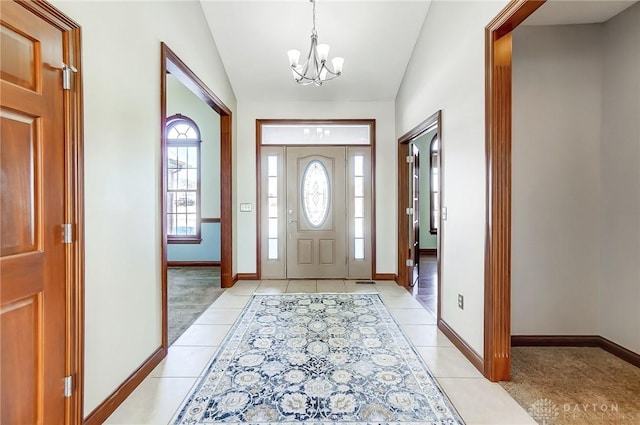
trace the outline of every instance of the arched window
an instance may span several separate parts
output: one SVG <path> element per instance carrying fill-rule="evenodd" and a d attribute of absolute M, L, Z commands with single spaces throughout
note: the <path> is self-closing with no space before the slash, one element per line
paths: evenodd
<path fill-rule="evenodd" d="M 201 138 L 199 128 L 192 119 L 180 114 L 168 117 L 166 126 L 167 190 L 167 234 L 169 243 L 197 243 L 201 242 L 200 219 L 200 152 Z"/>
<path fill-rule="evenodd" d="M 430 216 L 430 234 L 437 234 L 439 222 L 440 204 L 440 195 L 439 191 L 440 183 L 440 160 L 439 155 L 440 155 L 438 134 L 435 134 L 430 143 L 430 161 L 429 165 L 430 169 L 430 203 L 431 207 Z"/>

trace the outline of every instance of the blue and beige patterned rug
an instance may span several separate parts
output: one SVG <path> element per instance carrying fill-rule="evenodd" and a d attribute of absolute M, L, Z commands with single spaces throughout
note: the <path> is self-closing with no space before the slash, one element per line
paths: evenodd
<path fill-rule="evenodd" d="M 428 370 L 376 294 L 294 294 L 288 295 L 257 295 L 252 298 L 213 359 L 205 373 L 174 419 L 174 425 L 211 424 L 268 424 L 279 425 L 304 423 L 317 425 L 340 424 L 407 424 L 415 425 L 438 424 L 464 424 Z"/>

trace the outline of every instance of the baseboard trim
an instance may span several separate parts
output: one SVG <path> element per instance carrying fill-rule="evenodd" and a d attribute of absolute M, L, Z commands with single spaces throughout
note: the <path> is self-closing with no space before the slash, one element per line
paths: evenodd
<path fill-rule="evenodd" d="M 101 425 L 116 409 L 166 356 L 166 351 L 163 347 L 159 347 L 148 359 L 144 361 L 140 367 L 136 370 L 109 396 L 84 419 L 83 425 Z"/>
<path fill-rule="evenodd" d="M 634 352 L 606 338 L 596 335 L 512 335 L 511 340 L 512 346 L 550 346 L 573 347 L 598 347 L 637 367 L 640 367 L 640 354 Z"/>
<path fill-rule="evenodd" d="M 511 335 L 511 346 L 545 346 L 568 347 L 597 347 L 601 344 L 598 339 L 601 337 L 594 335 Z"/>
<path fill-rule="evenodd" d="M 238 273 L 235 278 L 235 281 L 242 280 L 258 280 L 258 276 L 257 273 Z"/>
<path fill-rule="evenodd" d="M 438 329 L 440 329 L 473 365 L 477 369 L 484 375 L 484 362 L 481 356 L 461 337 L 442 319 L 438 319 Z"/>
<path fill-rule="evenodd" d="M 437 248 L 427 248 L 423 249 L 420 249 L 419 252 L 422 255 L 433 255 L 433 256 L 437 255 Z"/>
<path fill-rule="evenodd" d="M 220 267 L 221 263 L 220 261 L 167 261 L 167 267 Z"/>
<path fill-rule="evenodd" d="M 397 280 L 397 275 L 393 273 L 376 273 L 373 278 L 375 280 Z"/>

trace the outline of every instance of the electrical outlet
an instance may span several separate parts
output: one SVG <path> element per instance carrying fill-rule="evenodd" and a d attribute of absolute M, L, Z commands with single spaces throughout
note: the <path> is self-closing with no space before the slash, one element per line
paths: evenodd
<path fill-rule="evenodd" d="M 458 294 L 458 307 L 463 310 L 464 308 L 464 296 L 462 294 Z"/>

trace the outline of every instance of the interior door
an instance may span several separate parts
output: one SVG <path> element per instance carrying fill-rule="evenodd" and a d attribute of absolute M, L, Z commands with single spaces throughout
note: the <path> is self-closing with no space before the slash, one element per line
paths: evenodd
<path fill-rule="evenodd" d="M 2 424 L 63 424 L 65 419 L 64 385 L 65 363 L 65 295 L 66 281 L 65 246 L 63 242 L 64 205 L 64 115 L 61 70 L 63 59 L 63 38 L 61 32 L 14 2 L 3 1 L 1 18 L 0 99 L 0 162 L 1 167 L 0 228 L 0 391 L 1 405 L 0 420 Z"/>
<path fill-rule="evenodd" d="M 287 209 L 286 213 L 287 229 L 287 278 L 344 278 L 346 274 L 346 238 L 345 223 L 346 219 L 345 196 L 345 147 L 323 147 L 320 151 L 315 147 L 288 147 L 286 155 L 287 167 Z"/>
<path fill-rule="evenodd" d="M 409 199 L 411 203 L 411 210 L 409 216 L 409 257 L 412 261 L 411 272 L 411 286 L 415 285 L 419 278 L 420 250 L 420 193 L 420 160 L 419 149 L 414 143 L 410 143 L 409 148 L 412 161 L 409 165 Z"/>

